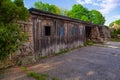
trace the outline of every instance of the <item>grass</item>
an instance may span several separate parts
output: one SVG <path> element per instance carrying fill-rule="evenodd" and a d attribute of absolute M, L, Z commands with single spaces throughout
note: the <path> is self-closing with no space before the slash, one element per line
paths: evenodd
<path fill-rule="evenodd" d="M 23 71 L 28 71 L 27 67 L 21 67 L 20 70 Z"/>
<path fill-rule="evenodd" d="M 91 40 L 87 40 L 85 44 L 83 45 L 88 46 L 93 46 L 95 44 L 99 44 L 104 45 L 104 42 L 96 42 Z"/>
<path fill-rule="evenodd" d="M 30 72 L 26 75 L 33 78 L 36 80 L 48 80 L 46 79 L 50 78 L 48 74 L 41 74 L 34 72 Z M 60 80 L 58 78 L 54 77 L 49 80 Z"/>
<path fill-rule="evenodd" d="M 69 50 L 62 50 L 59 52 L 55 53 L 55 56 L 57 56 L 61 54 L 63 54 L 69 52 Z"/>
<path fill-rule="evenodd" d="M 120 42 L 120 38 L 112 38 L 111 41 L 116 42 Z"/>
<path fill-rule="evenodd" d="M 46 74 L 39 74 L 35 72 L 29 72 L 27 75 L 27 76 L 35 78 L 35 80 L 47 80 L 48 75 Z"/>
<path fill-rule="evenodd" d="M 92 46 L 96 43 L 90 40 L 89 40 L 85 42 L 85 46 Z"/>

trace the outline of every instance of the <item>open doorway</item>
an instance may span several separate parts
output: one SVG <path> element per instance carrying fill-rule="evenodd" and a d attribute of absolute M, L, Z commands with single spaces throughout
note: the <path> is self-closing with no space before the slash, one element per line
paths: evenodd
<path fill-rule="evenodd" d="M 90 26 L 86 26 L 85 29 L 86 36 L 85 36 L 87 40 L 90 39 L 91 39 L 91 27 Z"/>

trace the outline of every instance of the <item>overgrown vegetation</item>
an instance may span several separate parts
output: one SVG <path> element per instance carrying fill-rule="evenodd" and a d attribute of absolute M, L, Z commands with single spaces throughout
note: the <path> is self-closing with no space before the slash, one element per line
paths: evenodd
<path fill-rule="evenodd" d="M 17 50 L 19 48 L 20 44 L 27 40 L 27 34 L 21 31 L 21 29 L 19 25 L 17 24 L 16 24 L 18 20 L 26 20 L 28 19 L 29 13 L 28 11 L 24 6 L 23 0 L 16 0 L 12 1 L 10 0 L 0 0 L 0 60 L 4 60 L 8 58 L 10 54 L 11 54 Z"/>
<path fill-rule="evenodd" d="M 111 28 L 111 40 L 114 41 L 120 42 L 120 19 L 118 20 L 116 20 L 110 23 L 109 25 Z"/>
<path fill-rule="evenodd" d="M 44 3 L 40 0 L 37 2 L 36 1 L 34 5 L 35 7 L 35 8 L 48 12 L 55 13 L 53 14 L 58 14 L 66 16 L 77 19 L 89 22 L 100 25 L 103 25 L 105 22 L 105 18 L 104 17 L 99 11 L 95 10 L 90 10 L 90 11 L 86 8 L 80 4 L 75 4 L 73 5 L 71 10 L 68 10 L 63 8 L 61 9 L 57 6 L 52 4 L 52 5 L 48 3 Z"/>
<path fill-rule="evenodd" d="M 32 77 L 36 80 L 48 80 L 46 79 L 50 78 L 48 74 L 41 74 L 34 72 L 29 72 L 27 75 L 30 77 Z M 52 80 L 60 80 L 58 78 L 54 77 L 52 78 L 50 79 Z"/>
<path fill-rule="evenodd" d="M 116 41 L 119 42 L 120 42 L 120 28 L 116 29 L 112 29 L 111 32 L 111 41 L 115 41 L 116 43 Z"/>
<path fill-rule="evenodd" d="M 96 43 L 94 41 L 88 40 L 87 40 L 84 45 L 87 46 L 92 46 Z"/>
<path fill-rule="evenodd" d="M 29 72 L 27 75 L 30 77 L 32 77 L 36 79 L 37 80 L 46 80 L 48 76 L 49 75 L 43 74 L 39 74 L 35 72 Z"/>
<path fill-rule="evenodd" d="M 114 23 L 118 25 L 119 28 L 120 26 L 120 19 L 119 19 L 117 20 L 116 20 L 110 23 L 109 26 L 112 27 L 114 26 Z"/>
<path fill-rule="evenodd" d="M 26 67 L 20 67 L 20 70 L 23 71 L 28 71 L 28 68 Z"/>
<path fill-rule="evenodd" d="M 102 42 L 98 42 L 90 40 L 87 40 L 84 45 L 87 46 L 93 46 L 95 44 L 99 44 L 104 45 L 104 43 Z"/>

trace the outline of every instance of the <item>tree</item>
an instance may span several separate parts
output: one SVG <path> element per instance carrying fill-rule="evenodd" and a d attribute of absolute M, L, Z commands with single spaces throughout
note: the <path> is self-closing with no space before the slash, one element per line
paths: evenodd
<path fill-rule="evenodd" d="M 110 23 L 109 26 L 112 27 L 114 26 L 114 24 L 118 25 L 120 28 L 120 19 L 116 20 Z"/>
<path fill-rule="evenodd" d="M 89 20 L 88 16 L 88 12 L 89 12 L 87 8 L 85 8 L 80 4 L 76 4 L 72 6 L 72 10 L 69 11 L 69 17 L 75 18 L 80 20 L 89 21 L 88 18 Z"/>
<path fill-rule="evenodd" d="M 102 25 L 105 23 L 105 18 L 104 17 L 99 11 L 95 10 L 91 10 L 90 12 L 89 10 L 89 14 L 90 22 L 91 22 L 95 24 Z"/>
<path fill-rule="evenodd" d="M 16 21 L 21 20 L 27 20 L 29 16 L 29 14 L 28 10 L 24 7 L 23 0 L 14 0 L 13 2 L 10 0 L 0 0 L 0 60 L 4 60 L 5 59 L 11 54 L 17 50 L 22 42 L 26 41 L 27 38 L 26 37 L 25 33 L 22 32 L 20 27 L 16 22 Z"/>
<path fill-rule="evenodd" d="M 64 16 L 68 16 L 68 12 L 70 12 L 65 8 L 61 8 L 60 11 L 61 13 L 60 14 Z"/>
<path fill-rule="evenodd" d="M 113 27 L 114 26 L 114 22 L 111 22 L 109 25 L 109 27 Z"/>
<path fill-rule="evenodd" d="M 52 4 L 53 5 L 51 5 L 47 3 L 43 3 L 42 1 L 39 1 L 34 3 L 35 8 L 48 12 L 50 12 L 56 14 L 60 14 L 60 10 L 58 6 L 57 8 L 57 6 Z"/>
<path fill-rule="evenodd" d="M 120 19 L 119 19 L 114 22 L 120 26 Z"/>
<path fill-rule="evenodd" d="M 29 14 L 28 10 L 24 7 L 23 0 L 15 0 L 15 2 L 13 2 L 10 0 L 2 0 L 4 1 L 0 1 L 1 6 L 0 7 L 0 22 L 4 23 L 5 24 L 16 21 L 17 20 L 26 20 L 28 18 Z M 20 4 L 17 3 L 20 2 Z"/>

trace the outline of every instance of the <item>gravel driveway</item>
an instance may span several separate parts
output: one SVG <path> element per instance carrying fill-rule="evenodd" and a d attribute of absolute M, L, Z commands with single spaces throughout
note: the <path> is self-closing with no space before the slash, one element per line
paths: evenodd
<path fill-rule="evenodd" d="M 56 77 L 60 80 L 120 80 L 120 43 L 113 42 L 109 42 L 103 47 L 102 45 L 102 47 L 98 45 L 94 46 L 83 47 L 79 49 L 74 50 L 65 54 L 64 54 L 57 56 L 46 59 L 40 61 L 40 63 L 29 68 L 30 69 L 37 72 L 42 73 L 46 73 L 50 75 L 52 77 Z M 9 78 L 11 76 L 8 76 L 9 80 L 34 80 L 24 75 L 20 77 L 20 74 L 19 77 L 12 79 Z M 17 74 L 16 76 L 18 76 Z"/>

